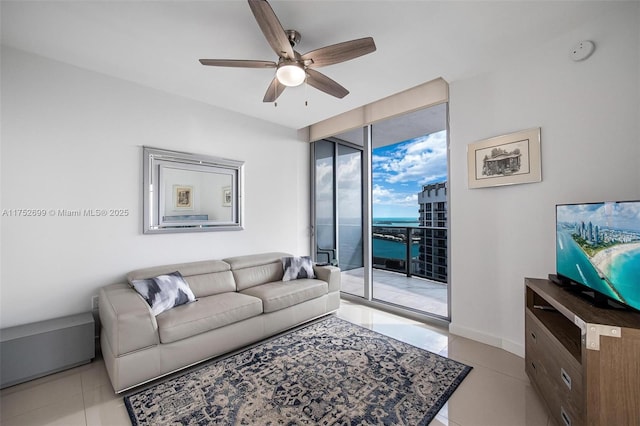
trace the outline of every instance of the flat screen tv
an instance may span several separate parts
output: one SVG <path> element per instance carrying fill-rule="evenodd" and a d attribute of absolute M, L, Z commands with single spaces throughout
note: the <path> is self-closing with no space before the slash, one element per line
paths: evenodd
<path fill-rule="evenodd" d="M 609 202 L 574 204 L 561 204 L 556 206 L 556 269 L 558 277 L 562 282 L 577 284 L 579 289 L 592 291 L 596 305 L 604 307 L 610 305 L 607 301 L 612 300 L 636 310 L 640 310 L 640 201 L 625 201 L 623 202 Z"/>

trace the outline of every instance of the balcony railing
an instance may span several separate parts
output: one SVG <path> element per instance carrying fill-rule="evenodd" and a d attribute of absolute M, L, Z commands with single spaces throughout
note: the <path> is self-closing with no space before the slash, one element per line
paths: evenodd
<path fill-rule="evenodd" d="M 409 276 L 416 276 L 446 283 L 448 278 L 447 237 L 447 227 L 396 227 L 372 226 L 373 242 L 373 268 L 403 273 Z"/>

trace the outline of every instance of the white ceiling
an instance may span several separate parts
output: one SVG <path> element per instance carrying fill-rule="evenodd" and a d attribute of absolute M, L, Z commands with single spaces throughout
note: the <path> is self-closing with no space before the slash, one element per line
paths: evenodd
<path fill-rule="evenodd" d="M 499 67 L 500 63 L 542 45 L 604 12 L 608 2 L 566 1 L 403 1 L 327 0 L 270 1 L 271 5 L 285 29 L 295 29 L 302 33 L 302 42 L 295 48 L 302 53 L 327 45 L 372 35 L 377 45 L 377 52 L 320 70 L 352 92 L 341 100 L 304 86 L 288 89 L 280 96 L 277 107 L 261 102 L 267 87 L 274 75 L 272 69 L 247 69 L 206 67 L 199 64 L 198 58 L 277 60 L 261 32 L 245 0 L 225 1 L 11 1 L 1 0 L 2 44 L 171 93 L 297 129 L 439 77 L 451 82 Z"/>

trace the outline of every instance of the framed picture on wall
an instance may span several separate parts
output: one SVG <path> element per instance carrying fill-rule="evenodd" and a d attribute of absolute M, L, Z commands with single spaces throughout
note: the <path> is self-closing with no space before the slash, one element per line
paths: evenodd
<path fill-rule="evenodd" d="M 193 186 L 187 185 L 174 185 L 174 205 L 175 209 L 186 210 L 193 210 L 193 199 L 194 195 Z"/>
<path fill-rule="evenodd" d="M 468 145 L 467 153 L 468 159 L 468 185 L 469 189 L 497 186 L 541 182 L 540 128 L 535 128 L 482 140 Z"/>
<path fill-rule="evenodd" d="M 231 187 L 228 186 L 223 188 L 223 195 L 222 206 L 225 207 L 231 207 L 232 205 L 232 194 Z"/>

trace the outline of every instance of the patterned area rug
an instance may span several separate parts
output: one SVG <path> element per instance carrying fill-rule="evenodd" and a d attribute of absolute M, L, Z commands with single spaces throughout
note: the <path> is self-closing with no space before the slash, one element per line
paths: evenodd
<path fill-rule="evenodd" d="M 134 425 L 208 425 L 213 424 L 244 425 L 424 425 L 430 422 L 470 371 L 471 367 L 390 338 L 330 315 L 324 320 L 275 338 L 227 358 L 216 361 L 197 370 L 125 397 L 125 404 Z"/>

